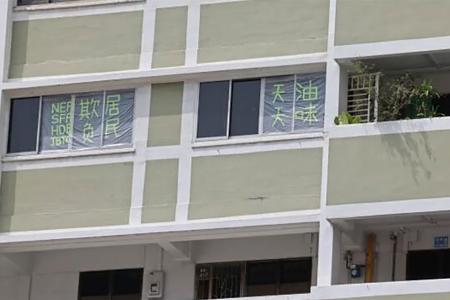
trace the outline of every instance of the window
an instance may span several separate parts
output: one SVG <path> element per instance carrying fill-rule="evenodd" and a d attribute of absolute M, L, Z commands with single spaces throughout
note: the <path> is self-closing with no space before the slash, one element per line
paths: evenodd
<path fill-rule="evenodd" d="M 299 258 L 295 259 L 227 263 L 206 264 L 197 266 L 197 272 L 196 276 L 197 286 L 197 299 L 213 299 L 230 298 L 250 296 L 260 296 L 305 293 L 310 291 L 311 282 L 312 258 Z"/>
<path fill-rule="evenodd" d="M 9 130 L 9 134 L 8 153 L 25 152 L 32 152 L 36 150 L 39 112 L 40 102 L 40 98 L 26 98 L 22 99 L 16 99 L 11 102 Z"/>
<path fill-rule="evenodd" d="M 121 145 L 130 145 L 132 141 L 134 102 L 134 90 L 121 90 L 119 91 L 109 91 L 45 96 L 32 98 L 12 99 L 11 104 L 8 147 L 8 153 L 12 153 L 79 150 L 80 149 L 90 149 Z"/>
<path fill-rule="evenodd" d="M 27 5 L 44 4 L 53 3 L 62 2 L 77 1 L 75 0 L 18 0 L 17 3 L 17 5 L 21 6 L 22 5 Z"/>
<path fill-rule="evenodd" d="M 442 249 L 440 250 L 427 250 L 409 251 L 407 254 L 406 279 L 409 280 L 416 280 L 435 279 L 450 278 L 450 250 L 446 249 Z"/>
<path fill-rule="evenodd" d="M 233 81 L 232 84 L 231 112 L 230 121 L 230 128 L 229 132 L 230 136 L 234 136 L 256 134 L 258 133 L 259 112 L 260 90 L 260 80 L 249 80 L 245 81 Z"/>
<path fill-rule="evenodd" d="M 258 134 L 258 129 L 260 90 L 260 79 L 256 80 L 210 82 L 201 84 L 200 89 L 197 137 L 202 138 L 206 137 L 229 136 L 235 136 L 251 134 Z"/>
<path fill-rule="evenodd" d="M 215 82 L 201 83 L 200 87 L 200 91 L 198 115 L 198 124 L 197 137 L 201 138 L 206 137 L 223 136 L 227 135 L 228 108 L 229 96 L 229 81 L 222 81 L 220 82 Z"/>
<path fill-rule="evenodd" d="M 80 273 L 79 286 L 79 300 L 120 300 L 124 299 L 129 300 L 140 300 L 142 292 L 143 273 L 143 269 L 125 269 L 127 270 L 101 271 L 84 272 Z"/>
<path fill-rule="evenodd" d="M 227 137 L 247 135 L 296 132 L 316 131 L 322 129 L 324 122 L 325 74 L 320 73 L 316 74 L 305 74 L 246 80 L 211 82 L 201 83 L 198 108 L 197 138 Z"/>

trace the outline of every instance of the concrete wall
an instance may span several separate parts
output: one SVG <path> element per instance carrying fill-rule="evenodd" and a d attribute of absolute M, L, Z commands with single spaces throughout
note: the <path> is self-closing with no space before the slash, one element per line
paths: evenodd
<path fill-rule="evenodd" d="M 152 89 L 150 115 L 148 145 L 149 147 L 156 146 L 161 146 L 176 145 L 180 144 L 181 121 L 183 94 L 183 83 L 170 83 L 166 84 L 158 84 L 152 85 Z"/>
<path fill-rule="evenodd" d="M 189 219 L 196 219 L 231 216 L 319 208 L 320 204 L 321 169 L 322 155 L 321 149 L 303 149 L 265 152 L 249 154 L 211 156 L 207 157 L 194 157 L 192 164 L 191 187 L 191 198 L 189 212 Z"/>
<path fill-rule="evenodd" d="M 3 172 L 0 193 L 0 230 L 4 232 L 11 231 L 22 231 L 110 225 L 127 224 L 128 220 L 131 197 L 132 163 L 113 164 L 60 168 L 13 171 Z"/>
<path fill-rule="evenodd" d="M 345 45 L 363 43 L 388 41 L 445 36 L 450 35 L 450 22 L 447 13 L 450 8 L 450 2 L 443 0 L 426 0 L 428 1 L 417 0 L 337 0 L 336 33 L 336 45 Z"/>
<path fill-rule="evenodd" d="M 187 17 L 188 7 L 172 7 L 170 8 L 160 8 L 156 10 L 156 14 L 154 40 L 154 49 L 152 63 L 152 68 L 164 67 L 168 67 L 184 65 L 185 58 L 187 23 Z"/>
<path fill-rule="evenodd" d="M 285 236 L 194 242 L 193 247 L 193 261 L 189 262 L 176 261 L 166 252 L 161 253 L 160 247 L 154 245 L 126 246 L 93 248 L 38 252 L 31 254 L 33 258 L 33 271 L 31 289 L 31 300 L 76 300 L 78 293 L 78 284 L 79 272 L 86 271 L 119 269 L 128 268 L 141 268 L 145 267 L 144 290 L 148 289 L 147 278 L 149 271 L 162 269 L 165 273 L 165 295 L 164 300 L 193 300 L 195 287 L 195 262 L 241 261 L 248 259 L 270 259 L 311 256 L 316 256 L 316 239 L 311 240 L 310 235 L 290 235 Z M 29 300 L 28 293 L 30 287 L 29 276 L 9 274 L 0 276 L 1 299 L 14 300 Z M 143 300 L 148 298 L 143 295 Z"/>
<path fill-rule="evenodd" d="M 156 160 L 147 162 L 144 195 L 144 205 L 142 213 L 142 223 L 169 221 L 174 221 L 177 199 L 178 177 L 178 160 L 173 159 L 171 160 Z"/>
<path fill-rule="evenodd" d="M 450 196 L 450 188 L 447 182 L 447 175 L 450 164 L 450 160 L 447 150 L 450 146 L 450 131 L 425 132 L 398 134 L 391 134 L 351 138 L 333 139 L 330 142 L 328 186 L 328 197 L 327 201 L 329 205 L 415 199 Z"/>
<path fill-rule="evenodd" d="M 47 19 L 26 21 L 16 21 L 13 25 L 12 36 L 11 59 L 9 77 L 14 78 L 99 72 L 138 69 L 141 49 L 142 21 L 143 12 L 139 11 L 119 13 Z"/>
<path fill-rule="evenodd" d="M 235 2 L 201 5 L 201 12 L 198 62 L 208 62 L 263 57 L 301 54 L 326 51 L 327 42 L 328 22 L 329 0 L 249 0 Z"/>

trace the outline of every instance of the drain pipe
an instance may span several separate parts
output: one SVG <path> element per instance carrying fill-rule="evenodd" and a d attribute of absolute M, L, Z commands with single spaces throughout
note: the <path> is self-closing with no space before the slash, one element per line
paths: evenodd
<path fill-rule="evenodd" d="M 396 259 L 398 240 L 398 236 L 396 233 L 392 232 L 390 236 L 391 241 L 393 241 L 393 247 L 392 262 L 392 266 L 391 281 L 395 281 L 396 263 Z"/>
<path fill-rule="evenodd" d="M 375 261 L 375 256 L 376 238 L 376 234 L 374 233 L 370 233 L 368 234 L 367 243 L 366 266 L 365 278 L 365 282 L 373 282 L 374 277 Z"/>

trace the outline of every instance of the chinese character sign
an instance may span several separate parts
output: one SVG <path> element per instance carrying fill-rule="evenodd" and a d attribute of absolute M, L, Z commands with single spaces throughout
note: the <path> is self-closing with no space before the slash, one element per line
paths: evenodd
<path fill-rule="evenodd" d="M 324 127 L 324 113 L 325 91 L 325 74 L 311 74 L 307 75 L 297 75 L 296 79 L 294 115 L 294 131 L 320 129 Z"/>
<path fill-rule="evenodd" d="M 291 131 L 292 125 L 294 90 L 294 76 L 280 76 L 282 77 L 267 78 L 265 82 L 264 103 L 264 117 L 263 132 L 282 132 Z"/>
<path fill-rule="evenodd" d="M 100 147 L 102 143 L 102 119 L 104 102 L 103 98 L 105 93 L 100 92 L 96 93 L 76 94 L 75 101 L 74 128 L 73 143 L 73 148 L 78 149 L 96 147 Z"/>
<path fill-rule="evenodd" d="M 103 128 L 103 144 L 106 145 L 131 143 L 132 139 L 132 132 L 134 109 L 134 91 L 115 91 L 111 92 L 107 92 L 104 105 L 105 105 Z"/>
<path fill-rule="evenodd" d="M 40 150 L 45 151 L 71 149 L 81 149 L 98 148 L 106 145 L 125 144 L 132 144 L 132 139 L 134 112 L 134 90 L 128 90 L 124 91 L 93 92 L 70 95 L 44 96 L 42 100 L 41 126 L 40 137 Z"/>
<path fill-rule="evenodd" d="M 305 131 L 319 129 L 323 128 L 324 121 L 325 82 L 325 74 L 304 74 L 300 75 L 266 78 L 264 101 L 264 132 L 280 132 Z"/>
<path fill-rule="evenodd" d="M 53 150 L 66 149 L 70 146 L 73 129 L 73 102 L 70 95 L 59 95 L 57 96 L 49 96 L 43 97 L 42 116 L 43 121 L 41 127 L 41 132 L 40 145 L 42 150 Z"/>

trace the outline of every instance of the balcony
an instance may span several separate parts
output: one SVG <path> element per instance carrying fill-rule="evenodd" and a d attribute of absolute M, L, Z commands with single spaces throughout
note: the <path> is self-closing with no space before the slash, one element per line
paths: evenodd
<path fill-rule="evenodd" d="M 337 125 L 331 129 L 328 190 L 328 204 L 333 205 L 382 202 L 450 197 L 450 190 L 441 178 L 445 178 L 450 161 L 446 152 L 448 137 L 450 133 L 450 105 L 448 84 L 449 80 L 450 53 L 446 52 L 432 52 L 418 55 L 390 56 L 363 60 L 364 71 L 354 75 L 355 66 L 360 67 L 355 61 L 342 61 L 341 67 L 348 72 L 348 84 L 342 94 L 339 105 L 341 113 L 336 120 Z M 339 176 L 344 170 L 347 176 Z"/>

